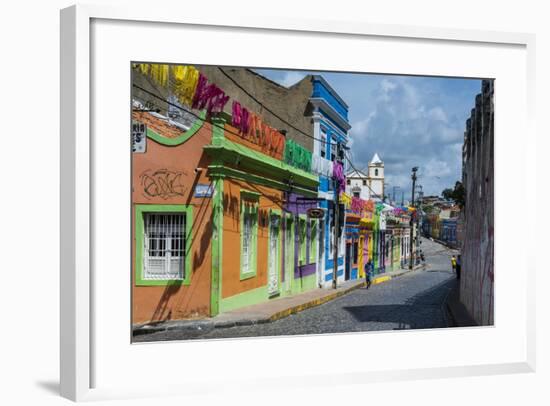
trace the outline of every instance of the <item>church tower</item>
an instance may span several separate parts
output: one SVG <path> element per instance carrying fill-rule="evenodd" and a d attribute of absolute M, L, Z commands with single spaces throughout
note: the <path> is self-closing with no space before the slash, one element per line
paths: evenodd
<path fill-rule="evenodd" d="M 374 195 L 371 195 L 371 198 L 378 200 L 383 200 L 384 194 L 384 164 L 377 153 L 375 153 L 371 161 L 368 165 L 368 180 L 370 189 Z"/>

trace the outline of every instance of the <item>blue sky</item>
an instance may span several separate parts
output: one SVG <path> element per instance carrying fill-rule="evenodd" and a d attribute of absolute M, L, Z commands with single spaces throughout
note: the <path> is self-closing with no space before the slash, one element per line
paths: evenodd
<path fill-rule="evenodd" d="M 475 102 L 475 96 L 481 90 L 481 80 L 471 79 L 403 76 L 345 73 L 293 71 L 257 69 L 257 72 L 285 86 L 291 86 L 309 73 L 321 74 L 349 106 L 349 120 L 351 124 L 351 149 L 354 165 L 359 169 L 365 168 L 376 151 L 385 163 L 385 174 L 390 190 L 397 185 L 396 198 L 404 190 L 406 200 L 410 197 L 411 184 L 410 175 L 412 166 L 419 166 L 419 182 L 423 187 L 424 195 L 439 194 L 445 187 L 452 187 L 457 180 L 461 180 L 461 154 L 465 123 Z"/>

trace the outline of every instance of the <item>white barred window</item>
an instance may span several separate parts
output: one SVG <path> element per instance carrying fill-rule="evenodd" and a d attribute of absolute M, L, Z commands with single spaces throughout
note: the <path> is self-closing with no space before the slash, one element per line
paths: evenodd
<path fill-rule="evenodd" d="M 185 240 L 186 218 L 185 214 L 179 213 L 144 213 L 144 257 L 143 278 L 149 280 L 179 280 L 184 279 L 185 273 L 184 267 L 185 261 Z"/>

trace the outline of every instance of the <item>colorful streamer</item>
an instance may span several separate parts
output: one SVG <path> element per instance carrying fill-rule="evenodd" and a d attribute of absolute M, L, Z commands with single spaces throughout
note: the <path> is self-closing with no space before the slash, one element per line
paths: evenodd
<path fill-rule="evenodd" d="M 191 106 L 193 101 L 197 86 L 199 77 L 199 71 L 192 66 L 183 66 L 179 65 L 172 68 L 172 75 L 174 79 L 174 86 L 173 90 L 175 95 L 183 105 Z"/>

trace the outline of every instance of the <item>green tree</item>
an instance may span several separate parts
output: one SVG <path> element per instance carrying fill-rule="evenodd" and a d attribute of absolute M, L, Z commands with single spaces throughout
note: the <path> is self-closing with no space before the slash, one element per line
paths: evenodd
<path fill-rule="evenodd" d="M 447 188 L 442 191 L 442 196 L 447 200 L 452 200 L 453 198 L 453 194 L 454 190 L 450 188 Z"/>
<path fill-rule="evenodd" d="M 448 200 L 452 200 L 458 205 L 462 208 L 465 204 L 465 190 L 463 184 L 458 180 L 455 184 L 454 189 L 447 188 L 442 191 L 442 196 Z"/>

